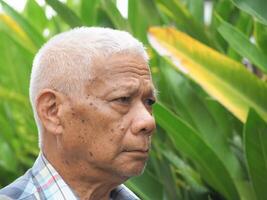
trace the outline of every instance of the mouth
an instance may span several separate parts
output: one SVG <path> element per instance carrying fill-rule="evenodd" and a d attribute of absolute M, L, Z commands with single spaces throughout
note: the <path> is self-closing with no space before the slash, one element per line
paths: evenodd
<path fill-rule="evenodd" d="M 123 152 L 128 154 L 131 155 L 138 157 L 143 157 L 147 158 L 149 153 L 149 149 L 148 148 L 146 149 L 134 149 L 124 150 Z"/>

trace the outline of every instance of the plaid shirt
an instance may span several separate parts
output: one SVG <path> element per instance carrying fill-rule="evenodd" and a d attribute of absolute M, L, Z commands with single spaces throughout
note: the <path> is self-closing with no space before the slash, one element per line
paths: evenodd
<path fill-rule="evenodd" d="M 52 166 L 46 159 L 42 154 L 40 154 L 32 168 L 27 171 L 26 173 L 11 184 L 0 190 L 0 200 L 8 200 L 12 199 L 27 200 L 45 200 L 49 199 L 54 200 L 77 200 L 79 199 Z M 139 198 L 124 185 L 120 185 L 112 191 L 110 196 L 110 200 L 138 200 Z"/>

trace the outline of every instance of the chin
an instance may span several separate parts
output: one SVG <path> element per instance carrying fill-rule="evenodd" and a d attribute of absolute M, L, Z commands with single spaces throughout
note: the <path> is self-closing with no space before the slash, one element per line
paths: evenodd
<path fill-rule="evenodd" d="M 142 163 L 141 165 L 140 163 L 137 165 L 133 165 L 126 168 L 120 170 L 122 171 L 119 172 L 119 176 L 120 175 L 124 177 L 130 178 L 132 177 L 141 175 L 144 171 L 145 169 L 146 163 Z"/>

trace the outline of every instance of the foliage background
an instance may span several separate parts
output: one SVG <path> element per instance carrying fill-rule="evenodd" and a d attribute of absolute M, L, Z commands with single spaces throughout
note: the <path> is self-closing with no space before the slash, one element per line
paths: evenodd
<path fill-rule="evenodd" d="M 6 185 L 25 172 L 32 164 L 38 154 L 37 141 L 37 133 L 28 99 L 29 78 L 33 57 L 42 44 L 55 34 L 77 26 L 105 26 L 129 31 L 146 45 L 151 58 L 150 65 L 154 80 L 159 90 L 159 103 L 153 108 L 158 127 L 153 143 L 151 155 L 144 175 L 129 180 L 126 184 L 143 199 L 183 199 L 188 200 L 215 199 L 231 199 L 266 200 L 267 170 L 267 105 L 267 86 L 266 82 L 267 62 L 267 17 L 266 13 L 267 5 L 263 0 L 216 0 L 212 1 L 196 0 L 128 0 L 128 17 L 124 18 L 118 10 L 114 0 L 68 0 L 64 3 L 57 0 L 47 0 L 40 6 L 35 0 L 28 0 L 24 10 L 20 13 L 16 11 L 4 1 L 0 0 L 3 11 L 0 15 L 0 155 L 0 188 Z M 212 4 L 211 23 L 204 22 L 204 4 Z M 55 16 L 46 16 L 46 10 L 55 10 Z"/>

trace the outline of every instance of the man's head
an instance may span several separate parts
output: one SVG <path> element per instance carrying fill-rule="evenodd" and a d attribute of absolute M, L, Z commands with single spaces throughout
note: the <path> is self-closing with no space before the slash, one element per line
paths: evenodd
<path fill-rule="evenodd" d="M 142 44 L 126 32 L 104 28 L 84 28 L 79 28 L 57 35 L 42 47 L 35 58 L 33 66 L 30 84 L 30 97 L 39 131 L 39 138 L 40 146 L 44 153 L 53 160 L 53 157 L 61 158 L 59 162 L 63 167 L 62 171 L 67 171 L 65 168 L 73 166 L 79 167 L 80 176 L 87 176 L 88 170 L 96 169 L 115 176 L 130 177 L 141 173 L 145 165 L 151 140 L 151 136 L 155 128 L 155 123 L 152 113 L 152 105 L 155 100 L 154 89 L 148 65 L 148 57 Z"/>

